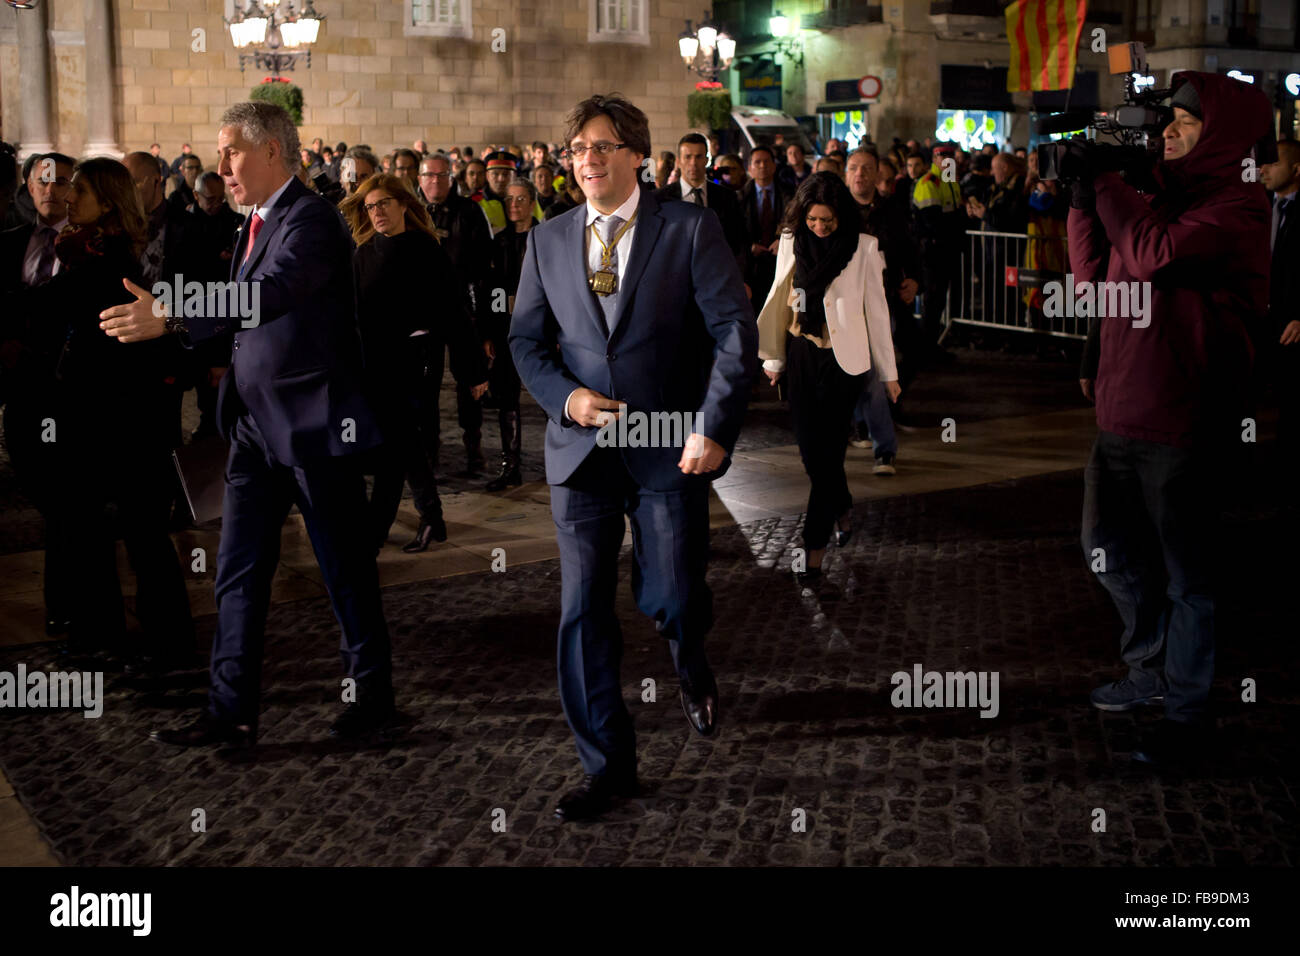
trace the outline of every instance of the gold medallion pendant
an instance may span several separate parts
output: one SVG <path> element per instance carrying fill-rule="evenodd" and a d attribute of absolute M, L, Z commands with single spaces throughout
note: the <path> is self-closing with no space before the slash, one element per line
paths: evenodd
<path fill-rule="evenodd" d="M 599 295 L 605 296 L 614 293 L 617 287 L 617 272 L 601 270 L 595 273 L 589 278 L 589 284 L 592 290 Z"/>

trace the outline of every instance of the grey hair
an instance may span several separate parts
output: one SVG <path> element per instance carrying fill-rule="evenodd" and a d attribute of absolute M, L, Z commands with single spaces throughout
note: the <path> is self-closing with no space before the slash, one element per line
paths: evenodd
<path fill-rule="evenodd" d="M 231 126 L 238 128 L 242 136 L 251 143 L 262 145 L 274 140 L 280 144 L 285 168 L 291 174 L 296 174 L 301 164 L 301 146 L 297 130 L 288 112 L 278 105 L 259 101 L 245 101 L 233 105 L 224 112 L 219 123 L 223 127 Z"/>
<path fill-rule="evenodd" d="M 348 158 L 359 159 L 368 162 L 373 168 L 377 172 L 381 171 L 381 163 L 377 155 L 367 148 L 362 146 L 355 146 L 348 149 L 345 154 L 344 158 Z"/>
<path fill-rule="evenodd" d="M 520 187 L 526 189 L 532 201 L 536 203 L 537 197 L 537 193 L 536 188 L 530 179 L 522 176 L 516 175 L 507 185 L 507 189 L 511 187 Z"/>
<path fill-rule="evenodd" d="M 201 173 L 196 181 L 196 189 L 201 190 L 205 188 L 208 183 L 215 181 L 221 184 L 224 191 L 224 181 L 221 176 L 217 172 L 209 170 Z"/>

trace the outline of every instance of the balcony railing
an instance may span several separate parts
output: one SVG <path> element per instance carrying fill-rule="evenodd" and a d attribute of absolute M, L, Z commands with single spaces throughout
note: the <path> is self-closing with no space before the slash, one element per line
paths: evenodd
<path fill-rule="evenodd" d="M 883 10 L 879 2 L 861 2 L 861 0 L 840 0 L 840 2 L 831 2 L 825 10 L 816 13 L 804 14 L 800 17 L 801 27 L 808 29 L 825 29 L 862 24 L 883 22 Z"/>

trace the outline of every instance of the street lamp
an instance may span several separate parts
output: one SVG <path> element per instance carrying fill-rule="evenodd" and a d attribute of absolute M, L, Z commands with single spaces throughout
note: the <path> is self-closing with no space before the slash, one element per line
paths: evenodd
<path fill-rule="evenodd" d="M 235 17 L 227 22 L 232 42 L 239 53 L 240 71 L 244 71 L 247 61 L 278 76 L 282 70 L 293 70 L 299 58 L 305 58 L 308 69 L 311 64 L 311 47 L 318 39 L 320 24 L 326 18 L 316 12 L 313 0 L 298 0 L 298 10 L 292 0 L 249 0 L 243 10 L 236 6 Z"/>
<path fill-rule="evenodd" d="M 717 74 L 730 66 L 735 54 L 736 41 L 726 33 L 720 31 L 708 12 L 697 30 L 692 31 L 690 19 L 686 20 L 685 30 L 679 36 L 679 51 L 687 67 L 711 82 L 716 80 Z"/>
<path fill-rule="evenodd" d="M 773 38 L 774 51 L 801 67 L 805 59 L 799 34 L 800 27 L 798 13 L 792 18 L 787 18 L 778 9 L 769 20 L 769 30 Z"/>

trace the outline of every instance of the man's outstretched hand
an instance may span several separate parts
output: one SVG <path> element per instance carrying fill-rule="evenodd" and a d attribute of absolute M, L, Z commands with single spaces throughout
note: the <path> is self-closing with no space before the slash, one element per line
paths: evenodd
<path fill-rule="evenodd" d="M 123 286 L 136 297 L 134 302 L 110 307 L 100 313 L 100 328 L 123 343 L 151 340 L 162 336 L 165 331 L 165 312 L 160 308 L 155 315 L 155 296 L 124 277 Z"/>

